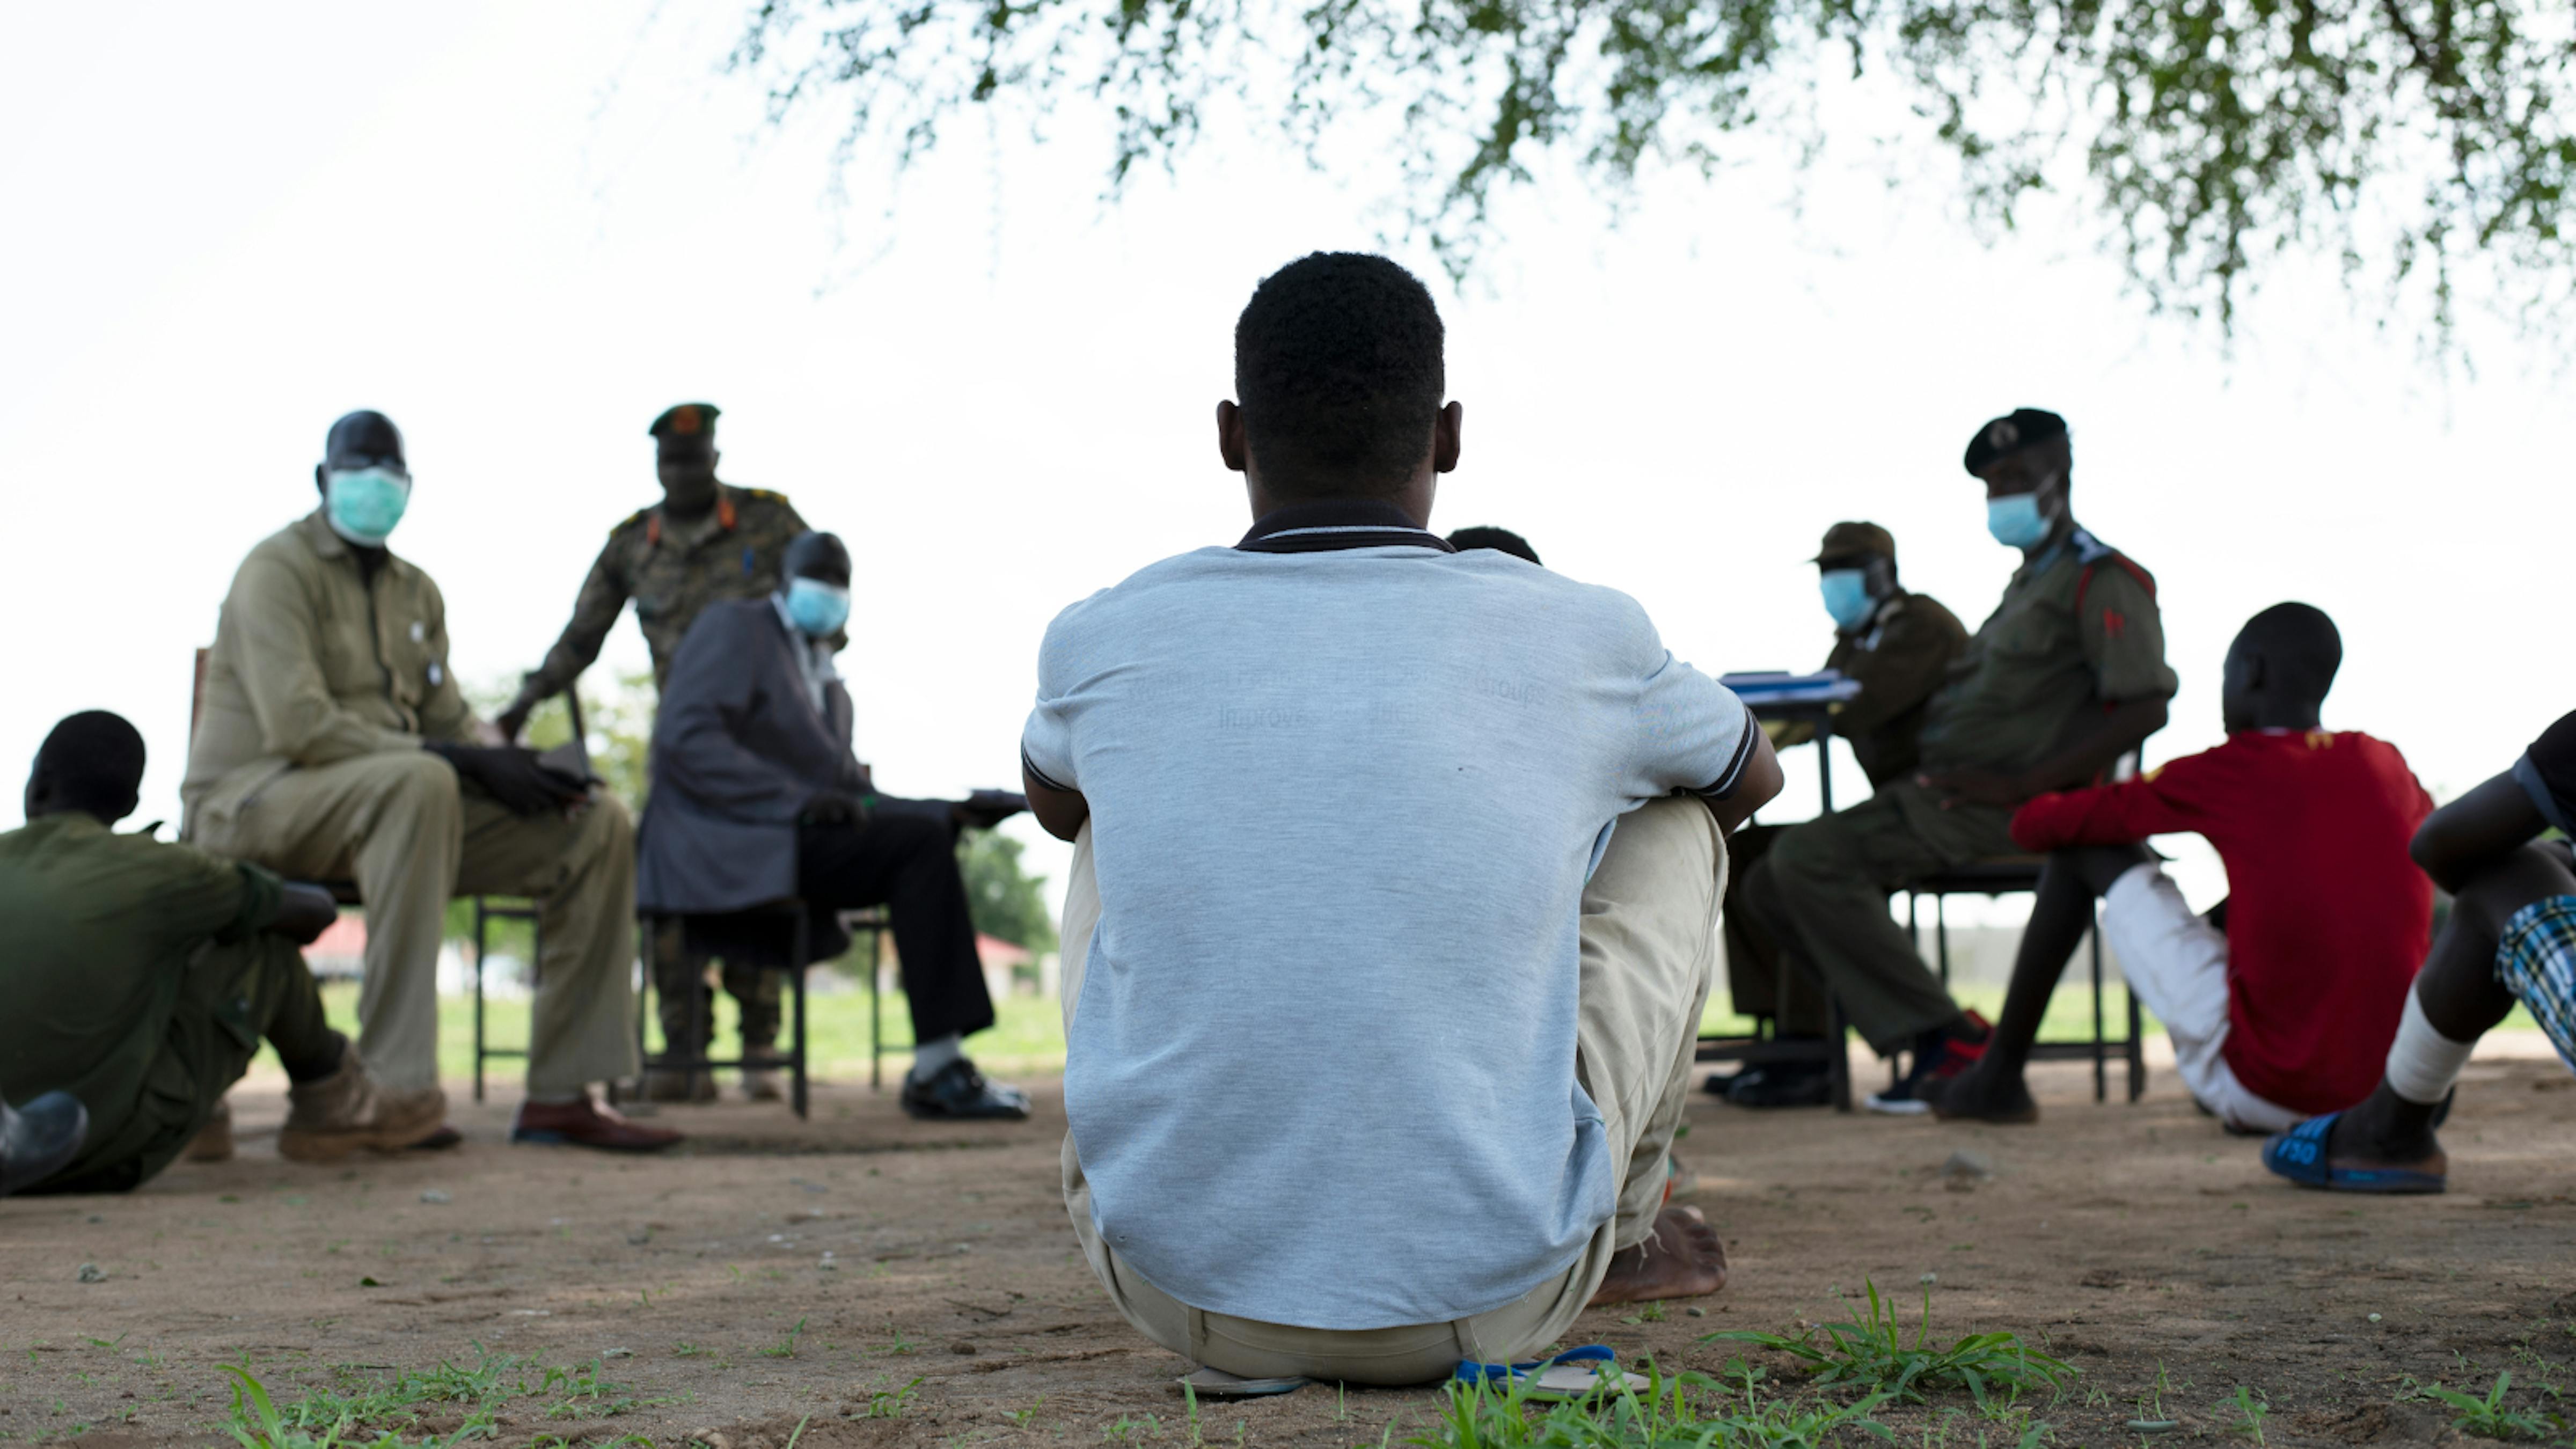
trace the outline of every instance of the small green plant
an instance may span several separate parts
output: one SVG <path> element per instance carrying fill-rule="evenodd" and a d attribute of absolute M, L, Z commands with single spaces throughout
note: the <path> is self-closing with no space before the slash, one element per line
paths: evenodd
<path fill-rule="evenodd" d="M 1740 1405 L 1720 1382 L 1696 1371 L 1668 1376 L 1650 1362 L 1643 1367 L 1649 1386 L 1641 1391 L 1627 1386 L 1624 1377 L 1607 1380 L 1603 1389 L 1581 1400 L 1549 1404 L 1529 1398 L 1526 1385 L 1450 1384 L 1433 1427 L 1403 1442 L 1421 1449 L 1662 1449 L 1666 1446 L 1705 1446 L 1709 1449 L 1820 1449 L 1845 1429 L 1887 1439 L 1891 1431 L 1870 1416 L 1892 1396 L 1873 1392 L 1846 1406 L 1756 1401 L 1760 1370 L 1745 1369 L 1739 1360 L 1728 1371 L 1744 1385 Z"/>
<path fill-rule="evenodd" d="M 2243 1385 L 2238 1385 L 2232 1397 L 2217 1401 L 2213 1408 L 2226 1421 L 2226 1432 L 2249 1435 L 2259 1448 L 2267 1443 L 2264 1425 L 2270 1411 L 2267 1395 Z"/>
<path fill-rule="evenodd" d="M 2417 1396 L 2441 1402 L 2459 1413 L 2452 1426 L 2467 1435 L 2501 1440 L 2544 1439 L 2567 1430 L 2568 1422 L 2561 1414 L 2507 1409 L 2503 1405 L 2511 1384 L 2511 1371 L 2500 1371 L 2489 1392 L 2482 1398 L 2434 1384 L 2413 1385 Z"/>
<path fill-rule="evenodd" d="M 916 1376 L 900 1387 L 875 1391 L 871 1393 L 866 1417 L 873 1419 L 893 1419 L 902 1417 L 914 1398 L 920 1384 L 924 1382 L 924 1377 Z"/>
<path fill-rule="evenodd" d="M 1149 1414 L 1135 1419 L 1122 1416 L 1104 1431 L 1104 1441 L 1115 1444 L 1124 1444 L 1162 1436 L 1162 1428 L 1157 1417 Z"/>
<path fill-rule="evenodd" d="M 778 1358 L 795 1358 L 798 1344 L 808 1320 L 801 1316 L 798 1321 L 789 1331 L 785 1339 L 779 1344 L 758 1350 L 762 1355 Z"/>
<path fill-rule="evenodd" d="M 1701 1340 L 1742 1342 L 1787 1353 L 1807 1364 L 1817 1385 L 1847 1384 L 1884 1394 L 1894 1401 L 1921 1403 L 1930 1389 L 1962 1385 L 1981 1406 L 1999 1392 L 2008 1400 L 2029 1392 L 2056 1389 L 2080 1370 L 2024 1344 L 2009 1331 L 1967 1335 L 1945 1346 L 1932 1341 L 1929 1330 L 1929 1290 L 1924 1293 L 1922 1319 L 1909 1344 L 1891 1307 L 1868 1282 L 1868 1321 L 1824 1324 L 1793 1337 L 1745 1329 L 1705 1335 Z"/>
<path fill-rule="evenodd" d="M 1025 1428 L 1037 1417 L 1044 1403 L 1042 1394 L 1024 1409 L 1004 1411 L 1006 1417 L 1016 1426 Z"/>

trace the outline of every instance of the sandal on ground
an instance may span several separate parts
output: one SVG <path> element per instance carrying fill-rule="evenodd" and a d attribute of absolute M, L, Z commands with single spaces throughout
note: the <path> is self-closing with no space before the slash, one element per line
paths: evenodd
<path fill-rule="evenodd" d="M 1517 1389 L 1524 1398 L 1535 1400 L 1561 1400 L 1578 1399 L 1617 1388 L 1622 1383 L 1632 1392 L 1646 1390 L 1650 1385 L 1644 1377 L 1618 1370 L 1615 1349 L 1607 1345 L 1594 1344 L 1575 1348 L 1548 1359 L 1506 1364 L 1462 1361 L 1453 1372 L 1453 1380 L 1470 1385 L 1489 1384 L 1502 1389 Z"/>
<path fill-rule="evenodd" d="M 1174 1381 L 1174 1392 L 1186 1391 L 1199 1399 L 1232 1400 L 1282 1395 L 1294 1392 L 1311 1381 L 1300 1376 L 1248 1378 L 1203 1366 Z"/>
<path fill-rule="evenodd" d="M 2330 1191 L 2387 1194 L 2437 1194 L 2446 1191 L 2446 1171 L 2393 1166 L 2337 1167 L 2327 1161 L 2327 1142 L 2333 1125 L 2342 1113 L 2331 1113 L 2303 1122 L 2288 1131 L 2270 1137 L 2262 1150 L 2262 1162 L 2269 1171 L 2298 1185 Z"/>

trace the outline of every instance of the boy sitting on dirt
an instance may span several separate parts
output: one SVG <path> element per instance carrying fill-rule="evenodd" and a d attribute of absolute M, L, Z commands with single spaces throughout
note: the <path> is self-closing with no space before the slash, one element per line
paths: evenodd
<path fill-rule="evenodd" d="M 1382 256 L 1316 253 L 1264 280 L 1236 325 L 1236 392 L 1216 409 L 1220 457 L 1245 476 L 1253 527 L 1240 543 L 1171 557 L 1062 612 L 1048 629 L 1022 751 L 1031 807 L 1049 832 L 1076 843 L 1064 924 L 1066 1205 L 1089 1263 L 1124 1316 L 1149 1338 L 1225 1376 L 1403 1385 L 1442 1377 L 1461 1361 L 1525 1359 L 1555 1340 L 1587 1304 L 1706 1294 L 1724 1284 L 1723 1245 L 1696 1210 L 1664 1208 L 1668 1148 L 1686 1102 L 1696 1027 L 1712 975 L 1723 835 L 1780 788 L 1778 763 L 1740 700 L 1666 651 L 1637 603 L 1490 549 L 1458 550 L 1427 529 L 1437 477 L 1457 464 L 1462 410 L 1444 401 L 1443 325 L 1423 284 Z"/>
<path fill-rule="evenodd" d="M 2363 733 L 2323 731 L 2318 715 L 2342 658 L 2338 631 L 2323 612 L 2290 602 L 2259 612 L 2239 633 L 2226 656 L 2221 693 L 2227 742 L 2129 782 L 2040 796 L 2021 807 L 2010 828 L 2023 849 L 2050 851 L 2005 1004 L 1983 1059 L 1944 1087 L 1933 1106 L 1940 1117 L 2031 1123 L 2039 1114 L 2022 1074 L 2051 993 L 2103 897 L 2102 929 L 2134 994 L 2169 1031 L 2182 1081 L 2199 1104 L 2236 1132 L 2271 1131 L 2362 1098 L 2397 1023 L 2430 924 L 2431 888 L 2406 858 L 2406 842 L 2432 806 L 2395 747 Z M 2205 835 L 2225 862 L 2232 894 L 2212 919 L 2195 915 L 2140 841 L 2182 830 Z"/>
<path fill-rule="evenodd" d="M 2437 1193 L 2446 1189 L 2447 1159 L 2434 1130 L 2478 1038 L 2502 1021 L 2519 1000 L 2547 1034 L 2563 1060 L 2576 1069 L 2576 879 L 2567 838 L 2533 843 L 2547 829 L 2576 836 L 2576 713 L 2553 723 L 2512 767 L 2433 813 L 2413 837 L 2412 857 L 2455 901 L 2416 978 L 2378 1085 L 2357 1107 L 2312 1118 L 2265 1144 L 2266 1167 L 2300 1185 L 2354 1192 Z"/>
<path fill-rule="evenodd" d="M 0 1098 L 20 1099 L 51 1088 L 65 1089 L 88 1110 L 86 1142 L 68 1163 L 23 1191 L 125 1191 L 152 1177 L 195 1138 L 266 1039 L 275 1046 L 289 1077 L 290 1112 L 278 1138 L 280 1156 L 329 1161 L 360 1147 L 396 1149 L 427 1139 L 441 1127 L 443 1098 L 381 1092 L 344 1036 L 327 1026 L 316 985 L 298 950 L 337 917 L 330 895 L 316 887 L 286 884 L 262 868 L 110 828 L 134 809 L 145 764 L 144 741 L 123 717 L 95 710 L 63 719 L 41 747 L 24 797 L 27 825 L 0 838 L 0 1000 Z"/>

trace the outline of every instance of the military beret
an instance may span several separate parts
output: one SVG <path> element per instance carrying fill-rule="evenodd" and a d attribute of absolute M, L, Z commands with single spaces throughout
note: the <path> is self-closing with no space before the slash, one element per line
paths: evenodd
<path fill-rule="evenodd" d="M 1967 448 L 1964 461 L 1965 471 L 1974 474 L 1997 459 L 2065 436 L 2068 430 L 2065 420 L 2055 413 L 2040 409 L 2019 408 L 2007 416 L 1991 420 L 1979 428 Z"/>
<path fill-rule="evenodd" d="M 1878 555 L 1894 562 L 1896 553 L 1892 534 L 1874 523 L 1852 521 L 1835 523 L 1825 533 L 1820 552 L 1812 562 L 1820 563 L 1866 555 Z"/>
<path fill-rule="evenodd" d="M 710 403 L 683 403 L 667 409 L 654 420 L 648 431 L 655 438 L 667 441 L 678 438 L 712 437 L 720 409 Z"/>
<path fill-rule="evenodd" d="M 402 436 L 388 417 L 369 409 L 346 414 L 333 424 L 326 437 L 325 466 L 333 468 L 356 468 L 374 465 L 389 466 L 401 471 L 407 467 Z"/>

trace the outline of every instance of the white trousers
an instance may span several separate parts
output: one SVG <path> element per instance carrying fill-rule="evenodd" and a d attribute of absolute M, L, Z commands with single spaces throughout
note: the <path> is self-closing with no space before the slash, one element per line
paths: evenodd
<path fill-rule="evenodd" d="M 2247 1131 L 2277 1132 L 2294 1126 L 2308 1115 L 2273 1104 L 2243 1086 L 2221 1051 L 2231 1028 L 2226 935 L 2191 910 L 2177 887 L 2158 867 L 2143 863 L 2122 874 L 2106 894 L 2102 926 L 2107 945 L 2117 957 L 2131 993 L 2164 1025 L 2176 1053 L 2178 1075 L 2197 1101 L 2228 1125 Z"/>

